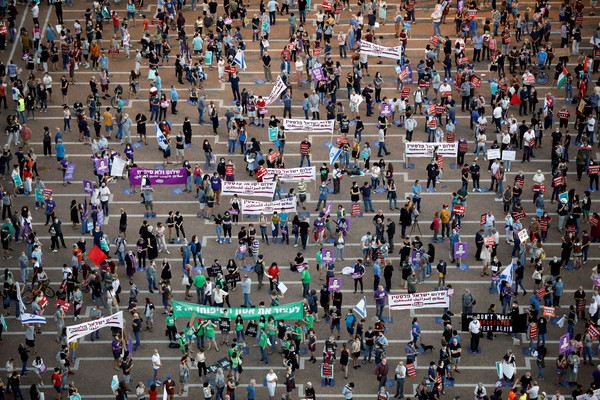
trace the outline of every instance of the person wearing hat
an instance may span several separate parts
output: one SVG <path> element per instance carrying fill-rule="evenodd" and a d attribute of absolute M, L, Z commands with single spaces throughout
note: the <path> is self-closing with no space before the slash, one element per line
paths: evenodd
<path fill-rule="evenodd" d="M 167 400 L 173 400 L 173 399 L 175 392 L 175 383 L 172 379 L 171 376 L 167 376 L 167 380 L 164 383 L 165 388 L 167 393 Z"/>

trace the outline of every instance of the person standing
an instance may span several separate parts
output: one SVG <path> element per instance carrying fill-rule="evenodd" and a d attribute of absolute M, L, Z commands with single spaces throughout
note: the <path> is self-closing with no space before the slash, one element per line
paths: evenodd
<path fill-rule="evenodd" d="M 375 301 L 376 305 L 376 316 L 380 319 L 382 319 L 382 316 L 385 305 L 385 299 L 387 294 L 383 286 L 384 285 L 378 285 L 377 291 L 375 291 L 374 296 Z"/>
<path fill-rule="evenodd" d="M 160 357 L 159 353 L 157 349 L 154 349 L 154 351 L 151 359 L 153 368 L 153 380 L 155 383 L 157 379 L 159 375 L 160 369 L 162 366 Z"/>
<path fill-rule="evenodd" d="M 401 360 L 396 368 L 395 372 L 396 388 L 396 392 L 394 397 L 400 399 L 404 398 L 404 385 L 406 377 L 406 368 L 403 361 Z"/>
<path fill-rule="evenodd" d="M 266 376 L 267 387 L 269 392 L 269 398 L 270 400 L 274 400 L 275 396 L 275 392 L 277 384 L 278 378 L 273 369 L 270 369 L 268 374 Z"/>
<path fill-rule="evenodd" d="M 242 289 L 243 293 L 244 303 L 241 307 L 247 307 L 249 306 L 253 308 L 256 306 L 251 302 L 250 298 L 252 281 L 250 277 L 246 274 L 245 276 L 244 274 L 244 280 L 242 284 Z"/>
<path fill-rule="evenodd" d="M 387 363 L 387 359 L 384 357 L 381 362 L 377 366 L 375 370 L 375 374 L 377 377 L 378 382 L 379 380 L 379 387 L 385 387 L 386 385 L 387 380 L 387 376 L 389 372 L 389 366 Z"/>
<path fill-rule="evenodd" d="M 477 353 L 479 348 L 479 343 L 481 328 L 481 324 L 478 319 L 477 315 L 474 315 L 472 320 L 469 324 L 470 343 L 471 353 Z"/>

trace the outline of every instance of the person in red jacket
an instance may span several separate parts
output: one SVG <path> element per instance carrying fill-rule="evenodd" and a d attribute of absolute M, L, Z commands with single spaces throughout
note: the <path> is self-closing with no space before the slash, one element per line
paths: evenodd
<path fill-rule="evenodd" d="M 278 267 L 277 263 L 273 262 L 269 268 L 267 272 L 270 282 L 270 289 L 273 293 L 274 288 L 276 291 L 279 277 L 278 276 L 280 271 Z"/>

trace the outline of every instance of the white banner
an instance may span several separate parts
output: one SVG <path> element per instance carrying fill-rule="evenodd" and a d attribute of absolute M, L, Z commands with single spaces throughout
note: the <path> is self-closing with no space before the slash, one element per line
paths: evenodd
<path fill-rule="evenodd" d="M 438 291 L 419 293 L 392 295 L 388 295 L 388 302 L 391 310 L 403 310 L 425 308 L 445 307 L 449 307 L 449 298 L 446 290 Z"/>
<path fill-rule="evenodd" d="M 506 150 L 502 151 L 502 160 L 509 161 L 514 161 L 516 158 L 516 151 L 510 150 Z"/>
<path fill-rule="evenodd" d="M 327 133 L 332 134 L 334 130 L 335 120 L 314 120 L 292 119 L 284 119 L 283 125 L 286 132 L 290 133 L 295 132 Z"/>
<path fill-rule="evenodd" d="M 274 85 L 270 95 L 268 97 L 263 100 L 265 100 L 265 104 L 268 105 L 274 102 L 281 94 L 285 90 L 287 86 L 286 85 L 283 81 L 280 76 L 278 76 L 275 85 Z"/>
<path fill-rule="evenodd" d="M 405 142 L 405 157 L 433 157 L 434 150 L 437 148 L 440 155 L 445 156 L 456 156 L 458 151 L 458 143 L 446 143 L 424 142 Z"/>
<path fill-rule="evenodd" d="M 123 174 L 124 169 L 126 165 L 125 161 L 119 157 L 115 157 L 112 164 L 111 171 L 111 176 L 121 177 Z"/>
<path fill-rule="evenodd" d="M 233 196 L 235 193 L 239 196 L 250 196 L 273 197 L 276 186 L 277 183 L 272 181 L 268 182 L 237 181 L 232 182 L 224 181 L 222 188 L 222 195 L 228 195 Z"/>
<path fill-rule="evenodd" d="M 67 342 L 73 342 L 82 337 L 92 333 L 93 332 L 104 327 L 114 327 L 123 328 L 123 312 L 119 311 L 113 315 L 95 320 L 72 326 L 67 326 Z"/>
<path fill-rule="evenodd" d="M 265 202 L 250 200 L 243 199 L 241 202 L 241 210 L 242 214 L 259 214 L 262 212 L 266 214 L 273 214 L 273 212 L 280 212 L 282 208 L 287 212 L 296 212 L 296 197 L 288 198 L 271 202 Z"/>
<path fill-rule="evenodd" d="M 499 149 L 488 149 L 487 152 L 487 156 L 489 160 L 493 160 L 500 159 L 501 157 L 501 150 Z"/>
<path fill-rule="evenodd" d="M 267 174 L 263 178 L 263 180 L 271 180 L 276 173 L 279 179 L 283 182 L 290 181 L 299 181 L 303 178 L 305 181 L 311 181 L 316 179 L 315 166 L 306 167 L 283 169 L 275 169 L 267 168 Z"/>
<path fill-rule="evenodd" d="M 401 59 L 401 46 L 391 47 L 386 47 L 382 46 L 362 40 L 360 42 L 360 52 L 365 53 L 370 56 L 375 56 L 396 59 Z"/>

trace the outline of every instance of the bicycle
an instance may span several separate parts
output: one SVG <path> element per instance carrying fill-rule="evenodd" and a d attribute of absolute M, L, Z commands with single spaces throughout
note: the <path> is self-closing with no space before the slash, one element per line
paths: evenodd
<path fill-rule="evenodd" d="M 54 289 L 50 288 L 47 282 L 40 282 L 37 288 L 33 288 L 30 286 L 26 288 L 21 296 L 24 304 L 30 304 L 38 297 L 39 293 L 43 293 L 47 298 L 53 298 L 55 295 Z"/>
<path fill-rule="evenodd" d="M 121 97 L 122 93 L 123 93 L 123 89 L 121 85 L 118 85 L 114 90 L 115 95 L 111 99 L 111 104 L 113 108 L 118 109 L 122 109 L 124 105 L 124 103 Z"/>
<path fill-rule="evenodd" d="M 539 65 L 536 65 L 531 72 L 535 77 L 536 82 L 541 85 L 543 85 L 547 83 L 549 79 L 548 75 L 544 70 L 539 67 Z"/>

